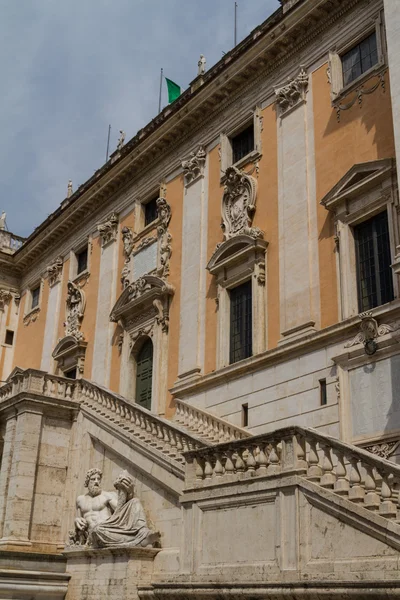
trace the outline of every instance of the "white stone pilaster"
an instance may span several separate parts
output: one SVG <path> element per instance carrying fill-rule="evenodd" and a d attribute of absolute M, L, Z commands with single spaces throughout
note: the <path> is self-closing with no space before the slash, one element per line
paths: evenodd
<path fill-rule="evenodd" d="M 40 369 L 44 371 L 50 372 L 52 364 L 52 355 L 56 342 L 58 323 L 58 317 L 60 309 L 61 289 L 61 282 L 59 281 L 51 286 L 49 290 L 48 302 L 43 345 L 42 358 Z"/>

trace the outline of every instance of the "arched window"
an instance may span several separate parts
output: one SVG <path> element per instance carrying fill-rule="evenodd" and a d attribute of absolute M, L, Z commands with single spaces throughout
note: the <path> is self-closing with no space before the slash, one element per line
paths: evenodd
<path fill-rule="evenodd" d="M 137 363 L 136 374 L 136 388 L 135 401 L 141 406 L 149 410 L 151 409 L 152 384 L 153 364 L 153 345 L 151 340 L 147 339 L 143 344 L 138 353 L 136 363 Z"/>

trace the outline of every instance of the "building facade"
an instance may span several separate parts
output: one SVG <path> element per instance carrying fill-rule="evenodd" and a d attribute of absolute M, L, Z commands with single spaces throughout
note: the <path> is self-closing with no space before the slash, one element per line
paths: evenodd
<path fill-rule="evenodd" d="M 275 598 L 397 598 L 400 528 L 398 524 L 400 416 L 400 217 L 396 152 L 400 147 L 400 10 L 395 0 L 281 0 L 282 7 L 207 72 L 201 70 L 188 89 L 125 145 L 121 144 L 108 161 L 25 240 L 1 229 L 0 274 L 0 434 L 2 449 L 0 476 L 0 598 L 143 598 L 241 596 Z M 98 547 L 67 540 L 76 515 L 75 499 L 83 491 L 84 473 L 92 467 L 102 470 L 104 488 L 110 488 L 121 469 L 129 472 L 149 523 L 162 535 L 156 548 Z"/>

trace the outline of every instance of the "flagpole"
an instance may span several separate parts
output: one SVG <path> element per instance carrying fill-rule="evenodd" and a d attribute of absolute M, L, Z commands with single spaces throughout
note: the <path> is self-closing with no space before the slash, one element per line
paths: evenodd
<path fill-rule="evenodd" d="M 163 72 L 163 68 L 161 68 L 160 77 L 160 81 L 159 98 L 159 102 L 158 115 L 161 111 L 162 91 L 162 86 Z"/>
<path fill-rule="evenodd" d="M 234 47 L 236 47 L 237 43 L 237 9 L 238 5 L 236 1 L 235 3 L 234 14 Z"/>

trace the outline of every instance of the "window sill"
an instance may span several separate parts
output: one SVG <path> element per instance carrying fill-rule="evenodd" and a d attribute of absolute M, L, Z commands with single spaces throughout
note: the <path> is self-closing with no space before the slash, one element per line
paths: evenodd
<path fill-rule="evenodd" d="M 262 153 L 257 150 L 253 150 L 238 161 L 230 166 L 240 169 L 246 165 L 250 163 L 256 163 L 262 157 Z M 226 179 L 226 172 L 222 172 L 220 179 L 221 183 L 225 183 Z"/>
<path fill-rule="evenodd" d="M 37 318 L 41 310 L 40 304 L 32 309 L 24 315 L 23 320 L 24 325 L 27 325 L 32 322 L 36 321 Z"/>
<path fill-rule="evenodd" d="M 84 280 L 86 281 L 89 279 L 90 275 L 89 269 L 88 271 L 87 269 L 81 272 L 73 278 L 72 282 L 75 284 L 79 283 Z"/>
<path fill-rule="evenodd" d="M 342 101 L 351 93 L 355 91 L 362 86 L 371 78 L 379 75 L 383 73 L 387 67 L 386 62 L 380 62 L 375 65 L 356 79 L 345 86 L 336 94 L 332 92 L 332 106 L 335 107 Z"/>

